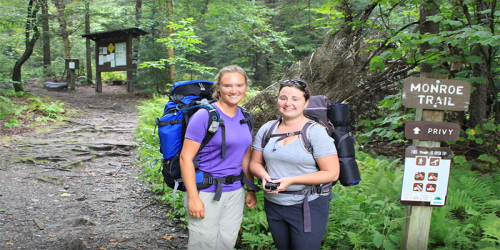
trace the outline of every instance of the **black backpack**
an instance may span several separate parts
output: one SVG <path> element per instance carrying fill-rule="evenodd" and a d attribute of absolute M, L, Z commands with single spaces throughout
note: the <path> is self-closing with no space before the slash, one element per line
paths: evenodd
<path fill-rule="evenodd" d="M 225 129 L 224 122 L 217 110 L 212 105 L 213 82 L 204 80 L 193 80 L 191 81 L 183 81 L 174 83 L 169 96 L 169 102 L 166 103 L 162 117 L 155 120 L 158 132 L 160 143 L 160 151 L 163 155 L 161 171 L 165 184 L 174 190 L 174 197 L 177 190 L 186 191 L 182 181 L 179 159 L 186 130 L 190 118 L 194 113 L 200 109 L 206 109 L 209 114 L 209 122 L 206 135 L 201 144 L 198 153 L 211 140 L 220 127 L 222 135 L 222 157 L 225 157 Z M 241 181 L 258 191 L 258 189 L 252 182 L 251 185 L 244 176 L 243 172 L 238 176 L 230 176 L 218 178 L 213 178 L 210 174 L 199 171 L 198 163 L 195 160 L 194 164 L 196 169 L 196 178 L 198 190 L 204 189 L 209 187 L 213 184 L 217 184 L 217 191 L 214 200 L 219 200 L 222 193 L 222 183 L 232 183 L 236 181 Z M 253 118 L 249 112 L 243 108 L 239 107 L 245 118 L 239 122 L 248 124 L 249 131 L 252 131 L 254 123 Z M 151 166 L 155 166 L 158 160 L 151 162 Z"/>
<path fill-rule="evenodd" d="M 327 131 L 328 135 L 334 138 L 335 148 L 336 146 L 340 164 L 340 174 L 339 179 L 342 185 L 347 186 L 352 186 L 358 184 L 361 180 L 358 167 L 354 157 L 354 146 L 355 140 L 350 131 L 350 122 L 347 104 L 331 104 L 330 100 L 324 95 L 310 96 L 308 107 L 305 110 L 305 116 L 310 119 L 300 130 L 292 133 L 272 134 L 281 122 L 281 117 L 276 120 L 264 134 L 261 143 L 263 149 L 269 141 L 271 137 L 279 137 L 278 141 L 284 139 L 289 136 L 298 135 L 302 145 L 307 152 L 313 154 L 313 149 L 308 136 L 310 128 L 316 123 L 321 124 Z M 332 181 L 331 186 L 337 183 Z"/>

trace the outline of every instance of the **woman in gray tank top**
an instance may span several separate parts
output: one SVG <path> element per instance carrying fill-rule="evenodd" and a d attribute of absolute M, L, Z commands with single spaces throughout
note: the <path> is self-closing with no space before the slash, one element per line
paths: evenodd
<path fill-rule="evenodd" d="M 265 188 L 265 209 L 268 222 L 277 249 L 320 249 L 322 239 L 325 233 L 328 219 L 331 186 L 322 185 L 337 180 L 339 175 L 339 162 L 333 140 L 322 125 L 315 123 L 309 128 L 307 137 L 313 149 L 311 153 L 306 150 L 299 139 L 302 128 L 311 121 L 303 114 L 309 102 L 309 91 L 305 82 L 298 80 L 286 80 L 281 82 L 278 100 L 278 108 L 282 118 L 278 124 L 276 120 L 267 122 L 259 130 L 254 140 L 250 168 L 253 174 L 262 179 L 263 188 L 269 183 L 273 183 L 274 187 Z M 272 126 L 274 129 L 267 143 L 261 143 L 266 133 Z"/>

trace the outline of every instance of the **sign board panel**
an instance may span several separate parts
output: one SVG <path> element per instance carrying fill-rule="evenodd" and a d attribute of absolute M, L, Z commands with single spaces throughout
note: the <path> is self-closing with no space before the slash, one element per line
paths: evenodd
<path fill-rule="evenodd" d="M 446 203 L 446 199 L 450 170 L 452 155 L 451 149 L 444 147 L 419 147 L 411 146 L 406 148 L 405 157 L 405 164 L 401 197 L 401 204 L 405 205 L 420 206 L 444 206 Z"/>
<path fill-rule="evenodd" d="M 78 69 L 79 67 L 79 59 L 75 59 L 77 58 L 73 59 L 64 59 L 65 61 L 65 68 L 68 69 Z"/>
<path fill-rule="evenodd" d="M 435 141 L 455 141 L 458 139 L 460 132 L 460 125 L 456 123 L 437 122 L 425 121 L 406 121 L 405 124 L 405 137 L 408 139 L 424 140 Z"/>
<path fill-rule="evenodd" d="M 455 80 L 448 80 L 428 78 L 409 78 L 404 81 L 402 97 L 402 103 L 405 107 L 412 108 L 417 108 L 435 110 L 444 110 L 463 111 L 468 108 L 470 99 L 471 87 L 469 83 L 465 81 Z"/>

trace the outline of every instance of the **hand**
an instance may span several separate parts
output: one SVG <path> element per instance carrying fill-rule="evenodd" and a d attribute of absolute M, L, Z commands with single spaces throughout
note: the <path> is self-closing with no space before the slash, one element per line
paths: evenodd
<path fill-rule="evenodd" d="M 248 192 L 247 194 L 245 203 L 246 205 L 249 209 L 253 209 L 257 203 L 257 200 L 255 192 Z"/>
<path fill-rule="evenodd" d="M 272 190 L 272 192 L 268 192 L 274 194 L 278 193 L 282 191 L 285 191 L 290 185 L 294 183 L 292 178 L 290 177 L 286 177 L 278 180 L 274 180 L 273 183 L 278 183 L 280 184 L 276 190 Z"/>
<path fill-rule="evenodd" d="M 262 186 L 265 192 L 269 193 L 273 192 L 269 189 L 266 189 L 265 186 L 267 182 L 274 182 L 270 179 L 272 178 L 268 175 L 270 174 L 264 174 L 262 177 Z"/>
<path fill-rule="evenodd" d="M 204 205 L 200 198 L 198 197 L 194 198 L 189 198 L 188 200 L 188 204 L 189 214 L 192 216 L 196 218 L 200 218 L 204 219 L 205 214 Z"/>

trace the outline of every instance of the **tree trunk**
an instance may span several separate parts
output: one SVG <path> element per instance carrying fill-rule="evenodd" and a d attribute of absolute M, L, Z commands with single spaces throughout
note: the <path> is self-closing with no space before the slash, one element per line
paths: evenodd
<path fill-rule="evenodd" d="M 469 109 L 469 127 L 473 128 L 474 127 L 479 124 L 483 124 L 486 120 L 487 100 L 487 93 L 488 87 L 487 83 L 472 83 L 474 90 L 471 94 L 471 99 Z M 485 65 L 484 63 L 475 63 L 473 66 L 473 77 L 485 77 L 484 69 Z M 478 55 L 477 54 L 477 49 L 474 54 Z"/>
<path fill-rule="evenodd" d="M 168 68 L 167 78 L 169 83 L 174 83 L 176 79 L 176 73 L 175 64 L 171 64 Z M 173 21 L 173 0 L 168 0 L 166 1 L 167 5 L 168 19 L 169 21 Z M 175 58 L 174 57 L 174 52 L 173 48 L 167 48 L 167 59 Z M 169 37 L 174 33 L 173 29 L 169 28 L 167 30 L 167 37 Z"/>
<path fill-rule="evenodd" d="M 471 100 L 469 108 L 469 121 L 468 125 L 472 128 L 479 124 L 483 124 L 487 119 L 487 113 L 488 87 L 490 79 L 487 74 L 488 68 L 492 66 L 490 62 L 491 58 L 490 50 L 485 46 L 479 45 L 473 49 L 473 55 L 481 57 L 484 59 L 482 63 L 473 63 L 473 77 L 482 77 L 487 81 L 483 83 L 472 83 L 473 91 L 471 94 Z M 487 20 L 486 14 L 480 14 L 487 9 L 486 2 L 485 4 L 482 0 L 478 0 L 476 4 L 477 4 L 477 8 L 476 23 L 478 23 L 482 20 Z M 470 25 L 474 25 L 471 22 Z"/>
<path fill-rule="evenodd" d="M 254 79 L 257 84 L 260 85 L 264 83 L 268 82 L 269 76 L 269 67 L 268 58 L 265 53 L 257 52 L 255 54 L 255 70 Z"/>
<path fill-rule="evenodd" d="M 60 26 L 60 33 L 63 43 L 63 56 L 66 60 L 67 59 L 71 58 L 71 45 L 69 39 L 69 33 L 67 29 L 67 24 L 65 14 L 65 4 L 64 0 L 54 0 L 55 5 L 57 9 L 57 18 L 59 22 Z"/>
<path fill-rule="evenodd" d="M 39 37 L 39 31 L 37 25 L 37 13 L 39 9 L 40 5 L 36 0 L 30 0 L 28 4 L 28 11 L 26 24 L 25 41 L 26 48 L 22 56 L 18 60 L 15 64 L 13 70 L 13 75 L 12 79 L 14 83 L 15 92 L 19 92 L 24 91 L 22 84 L 22 76 L 21 72 L 22 66 L 30 57 L 33 52 L 34 47 Z M 33 32 L 33 36 L 30 35 L 31 32 Z"/>
<path fill-rule="evenodd" d="M 142 0 L 136 0 L 135 13 L 135 20 L 136 22 L 135 27 L 140 27 L 141 23 L 142 5 Z M 141 36 L 137 37 L 140 38 L 140 37 Z"/>
<path fill-rule="evenodd" d="M 429 0 L 424 0 L 422 5 L 420 7 L 420 34 L 425 35 L 423 34 L 430 33 L 435 34 L 439 33 L 439 24 L 434 22 L 428 21 L 426 19 L 427 16 L 432 16 L 438 14 L 438 10 L 437 6 L 433 7 L 434 3 Z M 425 63 L 420 63 L 420 73 L 432 73 L 432 65 Z M 431 47 L 430 43 L 425 42 L 421 44 L 419 49 L 421 54 L 425 54 Z"/>
<path fill-rule="evenodd" d="M 87 75 L 87 80 L 89 84 L 92 80 L 92 59 L 91 55 L 92 51 L 91 44 L 91 39 L 87 37 L 86 40 L 86 55 Z M 90 33 L 90 0 L 85 1 L 85 33 L 88 34 Z"/>
<path fill-rule="evenodd" d="M 43 35 L 42 33 L 43 43 L 43 58 L 44 76 L 49 77 L 53 75 L 51 68 L 51 53 L 50 48 L 51 50 L 50 41 L 50 30 L 49 21 L 48 4 L 48 0 L 41 0 L 42 15 L 41 17 L 42 21 Z"/>

